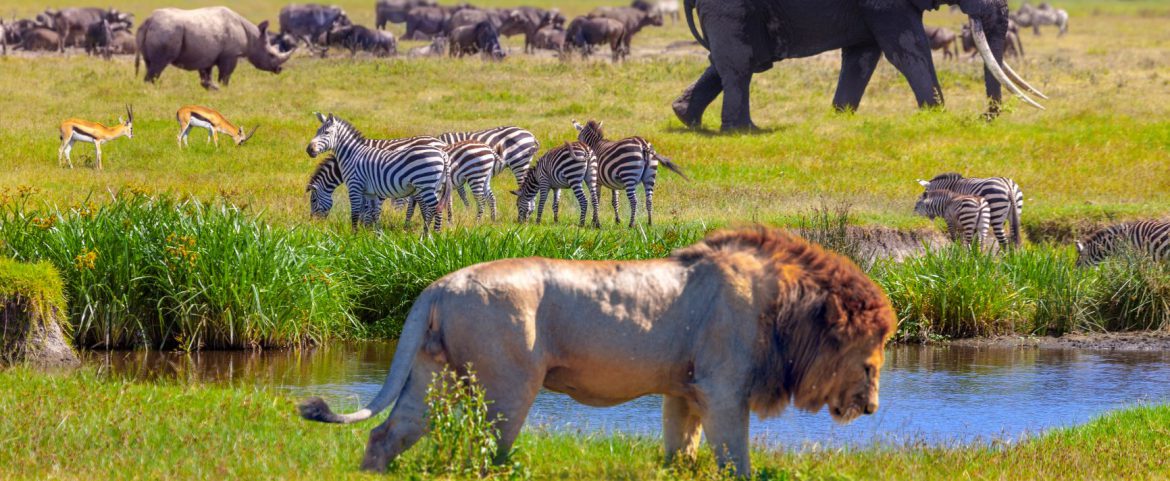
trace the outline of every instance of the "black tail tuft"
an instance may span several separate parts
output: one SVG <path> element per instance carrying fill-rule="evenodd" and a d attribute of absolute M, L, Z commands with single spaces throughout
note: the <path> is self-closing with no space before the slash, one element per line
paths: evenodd
<path fill-rule="evenodd" d="M 328 423 L 343 423 L 343 420 L 331 410 L 327 403 L 320 397 L 311 397 L 298 405 L 298 410 L 301 417 L 307 420 Z"/>

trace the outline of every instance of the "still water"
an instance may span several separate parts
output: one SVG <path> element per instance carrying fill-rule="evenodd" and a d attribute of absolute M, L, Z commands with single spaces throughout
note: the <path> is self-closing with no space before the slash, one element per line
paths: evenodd
<path fill-rule="evenodd" d="M 794 448 L 815 444 L 836 446 L 847 445 L 926 443 L 935 444 L 1000 440 L 1009 441 L 1055 427 L 1079 424 L 1108 411 L 1140 403 L 1170 403 L 1170 352 L 1132 352 L 1013 348 L 894 346 L 888 350 L 882 380 L 880 411 L 843 427 L 834 423 L 825 412 L 812 414 L 790 409 L 780 417 L 764 420 L 753 418 L 751 432 L 757 442 Z M 295 396 L 320 395 L 342 407 L 354 407 L 372 398 L 382 383 L 393 354 L 394 344 L 359 343 L 299 352 L 216 352 L 193 354 L 127 352 L 89 353 L 86 361 L 114 375 L 146 380 L 164 378 L 187 382 L 269 385 Z M 558 393 L 544 392 L 538 397 L 527 422 L 545 429 L 591 432 L 598 431 L 656 435 L 660 432 L 660 398 L 646 397 L 611 408 L 590 408 Z"/>

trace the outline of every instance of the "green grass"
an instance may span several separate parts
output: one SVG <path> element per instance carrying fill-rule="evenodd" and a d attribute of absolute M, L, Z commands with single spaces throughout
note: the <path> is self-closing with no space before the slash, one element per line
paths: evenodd
<path fill-rule="evenodd" d="M 393 476 L 372 476 L 357 472 L 367 433 L 375 423 L 344 426 L 307 423 L 295 415 L 294 400 L 254 387 L 229 388 L 199 385 L 143 384 L 105 379 L 85 371 L 68 375 L 46 375 L 23 369 L 0 372 L 0 411 L 13 414 L 0 423 L 0 478 L 16 479 L 431 479 L 419 471 L 428 452 L 426 439 L 391 468 Z M 756 448 L 752 455 L 758 479 L 913 479 L 917 480 L 996 479 L 1165 479 L 1170 473 L 1165 454 L 1170 448 L 1170 406 L 1140 406 L 1102 416 L 1082 426 L 1055 430 L 1011 445 L 868 447 L 848 449 L 809 449 L 793 452 Z M 660 439 L 644 437 L 560 434 L 526 430 L 517 445 L 515 477 L 537 479 L 718 479 L 712 460 L 705 447 L 698 461 L 671 469 L 663 468 Z"/>
<path fill-rule="evenodd" d="M 1009 113 L 990 125 L 978 119 L 985 108 L 979 62 L 937 61 L 948 106 L 946 111 L 918 112 L 906 83 L 888 63 L 882 62 L 857 115 L 837 115 L 829 108 L 839 63 L 836 54 L 783 62 L 754 80 L 755 121 L 770 130 L 763 134 L 722 136 L 685 131 L 669 110 L 669 102 L 706 67 L 702 53 L 659 55 L 668 43 L 691 38 L 684 24 L 649 29 L 635 41 L 636 59 L 623 65 L 514 55 L 501 63 L 449 59 L 295 58 L 280 76 L 241 66 L 231 86 L 215 93 L 201 90 L 194 73 L 168 69 L 157 87 L 135 80 L 129 58 L 106 62 L 77 55 L 1 58 L 0 116 L 8 120 L 0 134 L 0 186 L 32 185 L 49 201 L 62 205 L 106 198 L 106 191 L 131 183 L 208 200 L 225 195 L 281 225 L 309 223 L 304 185 L 314 165 L 302 152 L 317 126 L 311 111 L 336 112 L 374 136 L 402 136 L 513 123 L 533 130 L 546 148 L 574 137 L 570 119 L 603 119 L 611 136 L 642 135 L 685 168 L 695 181 L 689 183 L 663 171 L 656 197 L 660 222 L 708 222 L 780 221 L 828 200 L 852 203 L 859 223 L 922 228 L 927 222 L 913 216 L 911 206 L 920 188 L 913 180 L 946 171 L 1014 177 L 1027 194 L 1024 224 L 1055 229 L 1082 221 L 1161 216 L 1170 212 L 1170 164 L 1164 161 L 1170 132 L 1164 113 L 1170 105 L 1170 77 L 1160 66 L 1170 63 L 1170 34 L 1162 27 L 1169 9 L 1160 1 L 1096 2 L 1067 2 L 1074 16 L 1070 35 L 1023 36 L 1029 57 L 1015 62 L 1016 69 L 1053 98 L 1042 113 L 1012 101 Z M 58 122 L 72 115 L 112 123 L 127 102 L 136 106 L 136 136 L 107 145 L 106 171 L 58 168 L 55 161 Z M 176 148 L 174 110 L 185 103 L 208 104 L 241 125 L 262 125 L 256 138 L 243 148 L 203 146 L 197 134 L 189 151 Z M 250 19 L 272 18 L 283 3 L 267 0 L 236 5 Z M 504 219 L 514 219 L 514 206 L 504 191 L 515 186 L 509 175 L 495 181 Z M 339 1 L 359 23 L 371 21 L 371 4 Z M 137 0 L 117 3 L 143 18 L 160 2 Z M 957 27 L 964 17 L 931 11 L 927 23 Z M 43 8 L 43 2 L 16 0 L 9 9 L 26 16 Z M 608 2 L 590 0 L 562 5 L 569 16 Z M 718 127 L 718 100 L 705 118 L 708 128 Z M 332 219 L 342 223 L 347 208 L 343 199 Z M 91 155 L 89 145 L 74 149 L 80 159 Z M 461 223 L 468 226 L 471 213 L 460 208 Z M 493 0 L 481 4 L 495 7 L 516 2 Z M 1046 229 L 1028 229 L 1040 237 Z"/>
<path fill-rule="evenodd" d="M 64 311 L 66 306 L 63 282 L 55 267 L 50 263 L 45 261 L 33 263 L 18 262 L 0 255 L 0 306 L 9 301 L 19 300 L 33 300 L 31 306 L 44 312 L 54 308 Z"/>

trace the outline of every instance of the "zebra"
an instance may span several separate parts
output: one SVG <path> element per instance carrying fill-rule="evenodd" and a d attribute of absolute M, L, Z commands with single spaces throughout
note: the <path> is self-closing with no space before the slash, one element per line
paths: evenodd
<path fill-rule="evenodd" d="M 318 165 L 310 177 L 306 190 L 310 195 L 310 218 L 322 219 L 326 217 L 332 208 L 333 202 L 332 196 L 337 186 L 344 182 L 337 160 L 335 155 L 329 155 Z M 429 136 L 418 136 L 409 138 L 395 139 L 367 139 L 370 145 L 381 149 L 394 150 L 416 146 L 429 146 L 442 148 L 447 145 L 437 138 Z M 368 199 L 362 211 L 373 224 L 379 220 L 385 196 Z"/>
<path fill-rule="evenodd" d="M 537 162 L 516 191 L 512 191 L 517 197 L 518 222 L 525 222 L 533 210 L 535 198 L 539 192 L 539 204 L 536 208 L 536 222 L 540 224 L 549 189 L 553 190 L 553 206 L 554 223 L 559 220 L 559 207 L 560 189 L 572 187 L 580 208 L 579 228 L 585 225 L 588 204 L 584 190 L 588 187 L 593 205 L 593 227 L 600 227 L 597 209 L 598 201 L 595 172 L 596 159 L 592 150 L 583 142 L 567 142 L 562 146 L 556 147 L 546 152 Z"/>
<path fill-rule="evenodd" d="M 673 162 L 657 153 L 649 142 L 640 137 L 631 137 L 616 141 L 605 140 L 601 122 L 590 120 L 584 127 L 575 120 L 571 120 L 578 133 L 578 140 L 589 146 L 595 153 L 597 160 L 597 174 L 598 188 L 603 186 L 611 189 L 611 203 L 614 209 L 615 223 L 621 223 L 618 207 L 618 189 L 624 189 L 630 205 L 631 213 L 628 228 L 634 228 L 637 211 L 637 185 L 642 184 L 644 189 L 647 215 L 647 224 L 652 226 L 653 192 L 656 182 L 657 167 L 660 162 L 668 168 L 684 178 L 690 180 Z"/>
<path fill-rule="evenodd" d="M 1077 267 L 1095 266 L 1109 256 L 1120 253 L 1127 249 L 1147 254 L 1157 261 L 1170 261 L 1170 222 L 1162 221 L 1136 221 L 1112 225 L 1097 231 L 1089 236 L 1083 243 L 1079 241 L 1075 244 L 1078 252 Z"/>
<path fill-rule="evenodd" d="M 482 219 L 485 203 L 489 206 L 492 220 L 496 221 L 496 200 L 490 184 L 495 166 L 501 163 L 500 147 L 495 148 L 480 142 L 468 140 L 444 147 L 450 163 L 449 170 L 451 181 L 465 206 L 469 205 L 463 188 L 464 183 L 469 185 L 476 202 L 477 211 L 476 220 Z M 408 223 L 412 217 L 416 202 L 413 197 L 408 204 L 406 218 Z M 448 222 L 452 219 L 450 204 L 447 205 Z"/>
<path fill-rule="evenodd" d="M 306 148 L 308 155 L 314 158 L 326 151 L 334 151 L 351 201 L 351 224 L 356 228 L 359 222 L 372 225 L 374 214 L 368 207 L 371 201 L 387 197 L 400 198 L 416 196 L 422 205 L 424 221 L 424 234 L 429 234 L 432 222 L 437 233 L 442 227 L 441 213 L 450 196 L 450 178 L 447 171 L 448 161 L 446 153 L 441 149 L 431 146 L 419 145 L 393 150 L 377 147 L 349 123 L 331 114 L 327 117 L 317 113 L 321 126 Z"/>
<path fill-rule="evenodd" d="M 991 210 L 990 225 L 1000 246 L 1005 248 L 1009 243 L 1004 231 L 1006 223 L 1011 223 L 1011 242 L 1016 246 L 1021 245 L 1020 224 L 1024 197 L 1021 189 L 1012 179 L 1002 177 L 982 178 L 966 178 L 956 173 L 945 173 L 936 176 L 929 181 L 921 180 L 917 181 L 927 190 L 949 190 L 958 194 L 975 195 L 985 198 Z"/>
<path fill-rule="evenodd" d="M 989 204 L 985 198 L 977 196 L 960 194 L 946 190 L 929 190 L 923 194 L 914 207 L 914 213 L 933 219 L 937 217 L 943 217 L 947 224 L 949 234 L 954 241 L 962 241 L 964 245 L 968 245 L 981 243 L 986 236 L 990 221 L 990 211 Z"/>
<path fill-rule="evenodd" d="M 498 174 L 506 167 L 511 170 L 517 181 L 518 185 L 523 183 L 531 162 L 535 155 L 539 151 L 540 145 L 536 138 L 530 131 L 514 126 L 503 126 L 484 130 L 469 132 L 450 132 L 441 134 L 437 137 L 449 145 L 453 145 L 466 140 L 474 140 L 498 149 L 503 162 L 496 165 L 493 174 Z"/>

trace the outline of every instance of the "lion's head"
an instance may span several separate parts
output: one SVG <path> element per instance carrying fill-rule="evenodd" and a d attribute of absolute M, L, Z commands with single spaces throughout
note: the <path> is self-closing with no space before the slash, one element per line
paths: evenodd
<path fill-rule="evenodd" d="M 790 402 L 800 409 L 816 412 L 826 405 L 833 419 L 847 423 L 863 414 L 872 414 L 878 408 L 880 371 L 884 358 L 882 349 L 898 323 L 895 314 L 883 290 L 848 258 L 828 251 L 784 231 L 760 227 L 755 229 L 715 232 L 698 245 L 675 252 L 675 257 L 683 259 L 713 258 L 715 253 L 749 253 L 767 265 L 755 282 L 762 297 L 772 301 L 763 306 L 759 320 L 759 335 L 755 348 L 750 402 L 753 410 L 763 417 L 779 414 Z"/>

